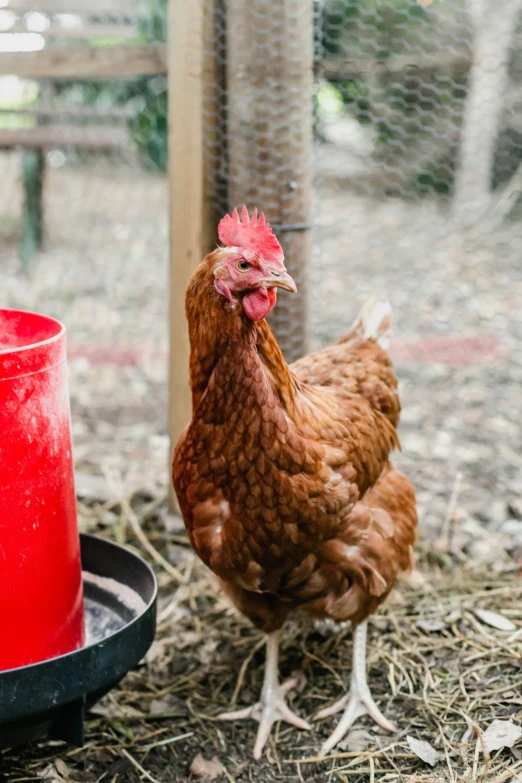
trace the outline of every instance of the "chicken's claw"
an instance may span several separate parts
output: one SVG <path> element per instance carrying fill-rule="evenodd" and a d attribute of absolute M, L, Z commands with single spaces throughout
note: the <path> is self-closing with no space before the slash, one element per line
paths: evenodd
<path fill-rule="evenodd" d="M 351 687 L 349 693 L 330 706 L 317 713 L 313 720 L 318 720 L 329 717 L 343 710 L 345 711 L 331 736 L 324 742 L 320 750 L 320 756 L 325 756 L 341 741 L 357 718 L 367 714 L 382 728 L 391 732 L 397 731 L 397 727 L 385 717 L 374 701 L 366 680 L 365 662 L 366 642 L 366 623 L 356 628 L 354 634 L 354 642 L 353 665 L 351 679 Z"/>
<path fill-rule="evenodd" d="M 250 707 L 235 711 L 221 714 L 217 719 L 224 720 L 242 720 L 250 718 L 260 721 L 254 748 L 254 758 L 259 760 L 273 725 L 277 720 L 282 720 L 301 729 L 311 730 L 310 724 L 290 710 L 285 700 L 286 695 L 299 684 L 299 677 L 294 677 L 280 685 L 278 679 L 278 670 L 279 630 L 267 635 L 266 641 L 267 645 L 264 680 L 260 701 Z"/>
<path fill-rule="evenodd" d="M 375 703 L 368 688 L 364 689 L 362 693 L 352 686 L 351 691 L 333 705 L 320 711 L 313 719 L 318 720 L 328 717 L 344 709 L 344 713 L 334 731 L 321 747 L 319 755 L 324 757 L 341 741 L 357 718 L 367 714 L 382 728 L 391 732 L 397 731 L 396 725 L 385 717 Z"/>
<path fill-rule="evenodd" d="M 260 701 L 249 707 L 235 711 L 221 714 L 216 717 L 221 720 L 242 720 L 250 718 L 260 721 L 253 753 L 255 759 L 259 759 L 261 755 L 273 725 L 277 720 L 282 720 L 300 729 L 310 730 L 311 726 L 308 722 L 297 715 L 287 706 L 285 696 L 299 684 L 297 678 L 291 678 L 271 692 L 267 698 Z"/>

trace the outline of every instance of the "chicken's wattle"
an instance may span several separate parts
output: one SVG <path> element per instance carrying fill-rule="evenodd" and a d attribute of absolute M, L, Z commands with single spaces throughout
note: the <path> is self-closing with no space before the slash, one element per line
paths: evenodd
<path fill-rule="evenodd" d="M 244 296 L 242 301 L 244 313 L 252 320 L 259 320 L 266 318 L 276 303 L 276 290 L 273 288 L 266 288 L 262 287 L 254 290 Z"/>

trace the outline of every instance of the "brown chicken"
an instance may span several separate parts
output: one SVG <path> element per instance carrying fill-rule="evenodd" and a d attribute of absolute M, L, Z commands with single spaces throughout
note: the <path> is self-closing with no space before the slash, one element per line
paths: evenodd
<path fill-rule="evenodd" d="M 282 719 L 304 730 L 311 726 L 288 708 L 284 698 L 296 681 L 278 684 L 278 651 L 280 631 L 288 614 L 297 609 L 317 619 L 350 620 L 354 626 L 353 662 L 350 693 L 316 715 L 316 719 L 345 711 L 333 734 L 321 748 L 323 755 L 338 743 L 358 716 L 368 713 L 383 729 L 395 730 L 375 704 L 366 681 L 366 620 L 389 594 L 399 573 L 410 568 L 417 520 L 413 487 L 389 462 L 389 453 L 399 445 L 396 430 L 400 409 L 396 379 L 385 349 L 391 324 L 390 307 L 382 302 L 367 306 L 345 338 L 288 366 L 265 319 L 276 303 L 276 288 L 295 292 L 296 286 L 284 267 L 282 249 L 263 216 L 250 218 L 244 206 L 241 221 L 236 211 L 219 223 L 219 239 L 224 246 L 209 254 L 195 272 L 187 290 L 186 307 L 190 337 L 190 380 L 193 403 L 192 421 L 180 438 L 174 454 L 173 480 L 190 541 L 199 557 L 219 578 L 225 591 L 238 609 L 267 634 L 266 672 L 259 704 L 221 716 L 225 719 L 256 718 L 260 723 L 253 754 L 259 758 L 274 721 Z"/>

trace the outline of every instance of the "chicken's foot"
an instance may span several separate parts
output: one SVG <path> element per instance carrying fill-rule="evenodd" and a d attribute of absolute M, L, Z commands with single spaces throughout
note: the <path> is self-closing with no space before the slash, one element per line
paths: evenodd
<path fill-rule="evenodd" d="M 388 731 L 393 732 L 397 730 L 396 726 L 384 716 L 374 701 L 367 683 L 366 668 L 366 651 L 367 621 L 354 628 L 353 639 L 353 655 L 350 692 L 329 707 L 322 710 L 315 716 L 314 720 L 324 719 L 344 709 L 344 713 L 335 730 L 322 746 L 320 752 L 321 757 L 328 754 L 342 739 L 357 718 L 367 713 L 379 726 Z"/>
<path fill-rule="evenodd" d="M 254 748 L 254 758 L 259 759 L 261 755 L 273 725 L 277 720 L 282 720 L 301 729 L 311 729 L 310 724 L 291 711 L 285 701 L 286 694 L 297 686 L 297 678 L 293 678 L 280 685 L 278 675 L 278 662 L 280 630 L 268 635 L 266 642 L 267 647 L 264 679 L 260 701 L 254 705 L 243 709 L 219 715 L 218 718 L 222 720 L 242 720 L 250 718 L 260 721 Z"/>

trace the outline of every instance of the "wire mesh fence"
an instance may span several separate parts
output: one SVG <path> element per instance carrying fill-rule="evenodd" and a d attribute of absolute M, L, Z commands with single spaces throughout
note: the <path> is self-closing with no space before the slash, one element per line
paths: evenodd
<path fill-rule="evenodd" d="M 224 212 L 244 203 L 264 209 L 280 236 L 301 296 L 281 296 L 273 322 L 288 359 L 343 334 L 368 294 L 389 297 L 396 315 L 396 340 L 392 349 L 406 390 L 403 436 L 410 460 L 427 455 L 447 484 L 464 463 L 484 488 L 474 505 L 483 505 L 491 479 L 491 459 L 503 490 L 511 496 L 520 490 L 510 454 L 519 450 L 516 395 L 520 378 L 520 187 L 522 180 L 521 20 L 519 0 L 284 0 L 247 3 L 240 0 L 204 0 L 203 8 L 203 153 L 211 235 Z M 140 357 L 154 355 L 164 368 L 167 342 L 168 185 L 165 170 L 167 159 L 166 0 L 124 4 L 113 0 L 42 0 L 37 6 L 23 0 L 5 0 L 0 12 L 0 181 L 0 270 L 3 305 L 42 308 L 68 321 L 71 344 L 90 350 L 135 350 Z M 30 269 L 30 278 L 19 276 L 20 258 Z M 428 407 L 426 389 L 434 396 Z"/>
<path fill-rule="evenodd" d="M 520 492 L 520 463 L 514 456 L 522 444 L 515 403 L 520 377 L 521 320 L 517 310 L 520 299 L 520 179 L 522 152 L 520 129 L 520 2 L 490 2 L 326 0 L 316 5 L 314 124 L 315 136 L 314 183 L 314 253 L 312 265 L 312 335 L 316 346 L 345 332 L 359 305 L 371 294 L 385 296 L 393 304 L 396 337 L 391 349 L 401 381 L 404 410 L 401 435 L 404 453 L 398 460 L 417 485 L 423 529 L 435 539 L 452 512 L 447 505 L 451 487 L 458 486 L 458 528 L 483 536 L 480 524 L 499 529 Z M 477 543 L 471 557 L 483 558 Z"/>
<path fill-rule="evenodd" d="M 455 271 L 450 264 L 458 246 L 462 258 L 478 260 L 477 253 L 499 252 L 501 256 L 517 252 L 517 205 L 522 147 L 519 131 L 519 24 L 517 3 L 408 2 L 372 3 L 328 0 L 318 5 L 316 120 L 317 155 L 315 172 L 319 192 L 330 201 L 327 209 L 318 207 L 318 241 L 324 245 L 323 259 L 334 261 L 331 200 L 335 193 L 346 241 L 337 266 L 354 275 L 364 294 L 376 287 L 391 297 L 424 301 L 434 286 L 407 272 L 424 259 L 433 278 L 443 271 L 446 299 L 454 295 Z M 331 337 L 332 311 L 329 307 L 327 319 L 317 312 L 314 331 L 323 338 Z M 451 328 L 443 312 L 434 311 L 422 329 Z M 377 267 L 370 281 L 359 264 L 370 263 Z M 382 278 L 392 266 L 403 276 L 400 280 Z M 333 309 L 342 323 L 341 302 Z M 461 313 L 459 326 L 464 329 L 466 317 Z M 482 279 L 489 277 L 484 268 Z"/>
<path fill-rule="evenodd" d="M 512 0 L 494 4 L 460 0 L 316 0 L 312 3 L 248 4 L 234 0 L 204 3 L 206 48 L 213 72 L 206 80 L 203 111 L 207 186 L 213 195 L 216 217 L 243 201 L 264 207 L 285 241 L 299 243 L 289 254 L 303 291 L 303 298 L 282 306 L 278 331 L 290 354 L 304 350 L 294 324 L 306 329 L 307 276 L 313 275 L 311 338 L 317 342 L 331 337 L 350 317 L 338 292 L 338 274 L 356 273 L 357 258 L 369 260 L 416 252 L 416 242 L 429 243 L 448 234 L 447 216 L 466 238 L 465 253 L 503 236 L 501 255 L 514 245 L 505 239 L 506 225 L 514 231 L 522 155 L 518 2 Z M 21 0 L 10 0 L 0 10 L 0 46 L 19 74 L 22 60 L 45 48 L 58 76 L 28 80 L 15 75 L 2 75 L 0 117 L 2 187 L 0 215 L 4 248 L 30 237 L 32 216 L 23 215 L 24 182 L 31 190 L 28 150 L 39 150 L 50 170 L 48 187 L 78 170 L 123 172 L 164 171 L 167 163 L 167 85 L 165 72 L 120 78 L 121 56 L 107 61 L 105 77 L 73 78 L 74 70 L 81 74 L 85 58 L 124 50 L 123 58 L 146 61 L 143 45 L 166 41 L 166 0 L 152 0 L 149 4 L 45 0 L 37 6 Z M 387 212 L 383 220 L 395 220 L 399 237 L 373 225 L 370 204 Z M 314 261 L 308 270 L 298 237 L 313 227 Z M 80 190 L 63 204 L 62 224 L 83 204 Z M 432 223 L 430 234 L 414 221 L 422 213 Z M 98 189 L 93 183 L 93 201 L 107 189 L 102 175 Z M 79 57 L 64 75 L 59 62 Z M 361 290 L 384 286 L 378 278 Z M 313 55 L 313 88 L 307 69 Z M 313 161 L 309 125 L 313 114 Z M 479 239 L 470 230 L 483 223 Z"/>

